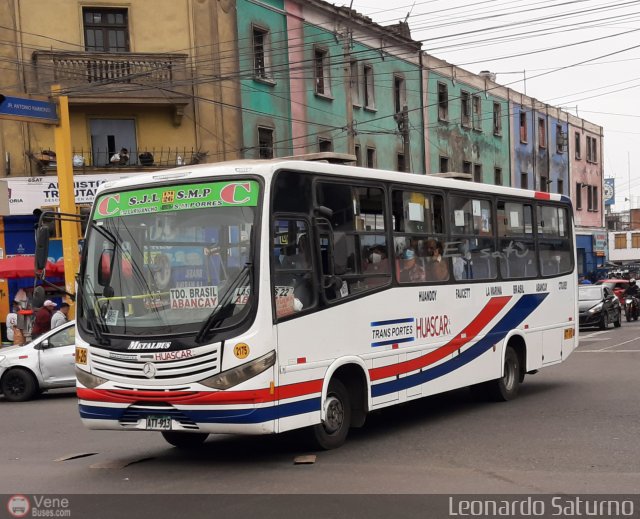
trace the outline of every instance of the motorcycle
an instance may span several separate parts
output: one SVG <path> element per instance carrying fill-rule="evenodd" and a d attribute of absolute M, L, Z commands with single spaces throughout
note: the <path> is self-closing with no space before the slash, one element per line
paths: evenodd
<path fill-rule="evenodd" d="M 638 320 L 639 314 L 640 312 L 639 307 L 639 303 L 638 299 L 634 296 L 625 296 L 625 313 L 627 322 L 634 320 Z"/>

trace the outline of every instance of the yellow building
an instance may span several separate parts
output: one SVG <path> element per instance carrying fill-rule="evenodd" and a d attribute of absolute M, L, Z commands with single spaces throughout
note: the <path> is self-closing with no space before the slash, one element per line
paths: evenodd
<path fill-rule="evenodd" d="M 238 89 L 220 80 L 236 68 L 235 47 L 235 14 L 231 3 L 212 0 L 131 0 L 127 2 L 50 0 L 10 0 L 0 3 L 0 68 L 0 94 L 49 96 L 52 84 L 59 83 L 69 99 L 74 165 L 82 172 L 114 167 L 109 160 L 122 148 L 127 148 L 129 156 L 126 166 L 150 165 L 164 167 L 199 161 L 214 162 L 238 157 L 239 141 Z M 52 156 L 44 152 L 54 149 L 52 128 L 46 125 L 0 120 L 0 151 L 4 161 L 0 176 L 30 176 L 51 173 L 55 164 Z"/>

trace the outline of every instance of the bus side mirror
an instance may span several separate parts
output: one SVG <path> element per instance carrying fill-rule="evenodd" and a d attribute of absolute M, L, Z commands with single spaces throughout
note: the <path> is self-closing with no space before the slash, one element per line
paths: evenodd
<path fill-rule="evenodd" d="M 49 228 L 45 226 L 41 226 L 37 229 L 36 236 L 35 267 L 37 271 L 41 271 L 45 269 L 48 258 L 49 240 Z"/>
<path fill-rule="evenodd" d="M 101 286 L 105 286 L 109 285 L 111 280 L 113 263 L 114 259 L 114 255 L 112 250 L 103 250 L 101 254 L 99 259 L 98 272 L 98 284 Z"/>

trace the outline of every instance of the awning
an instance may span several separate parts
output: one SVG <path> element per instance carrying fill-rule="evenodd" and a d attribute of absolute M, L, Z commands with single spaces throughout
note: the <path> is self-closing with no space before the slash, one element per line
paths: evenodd
<path fill-rule="evenodd" d="M 11 257 L 0 259 L 0 278 L 8 279 L 25 278 L 35 278 L 35 256 L 31 255 L 17 255 Z M 48 275 L 62 274 L 64 270 L 63 260 L 55 262 L 47 262 L 46 271 Z"/>

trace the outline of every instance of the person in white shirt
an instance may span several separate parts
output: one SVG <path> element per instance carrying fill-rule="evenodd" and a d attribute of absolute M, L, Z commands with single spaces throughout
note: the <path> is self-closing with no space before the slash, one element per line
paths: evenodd
<path fill-rule="evenodd" d="M 51 329 L 53 329 L 67 322 L 68 322 L 68 315 L 70 304 L 62 302 L 60 306 L 59 310 L 54 313 L 51 320 Z"/>
<path fill-rule="evenodd" d="M 20 308 L 18 303 L 14 301 L 12 307 L 12 311 L 7 314 L 6 322 L 6 326 L 7 340 L 12 343 L 14 342 L 14 329 L 17 325 L 17 320 L 18 316 L 17 313 Z"/>

